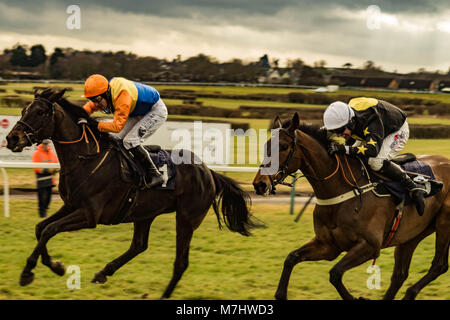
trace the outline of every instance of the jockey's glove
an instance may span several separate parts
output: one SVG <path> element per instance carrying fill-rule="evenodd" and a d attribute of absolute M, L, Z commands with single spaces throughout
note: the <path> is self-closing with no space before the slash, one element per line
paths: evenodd
<path fill-rule="evenodd" d="M 349 147 L 344 145 L 338 144 L 332 144 L 328 150 L 329 155 L 332 156 L 335 154 L 345 154 L 343 153 L 349 154 Z"/>

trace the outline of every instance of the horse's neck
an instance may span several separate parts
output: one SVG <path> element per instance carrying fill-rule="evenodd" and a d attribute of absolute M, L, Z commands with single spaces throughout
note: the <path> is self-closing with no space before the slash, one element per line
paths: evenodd
<path fill-rule="evenodd" d="M 346 182 L 342 174 L 342 169 L 340 166 L 344 165 L 346 170 L 346 164 L 339 164 L 334 157 L 330 157 L 327 151 L 320 143 L 313 138 L 308 136 L 306 146 L 303 138 L 302 141 L 305 146 L 302 150 L 306 161 L 303 161 L 301 167 L 299 168 L 305 175 L 312 187 L 317 197 L 322 198 L 329 198 L 330 196 L 334 196 L 346 191 L 351 188 Z"/>
<path fill-rule="evenodd" d="M 78 161 L 79 161 L 78 156 L 84 152 L 86 154 L 86 142 L 83 140 L 77 143 L 59 143 L 62 142 L 71 142 L 79 140 L 82 135 L 82 130 L 61 107 L 58 113 L 54 134 L 52 138 L 61 168 L 63 170 L 72 165 L 77 165 Z"/>

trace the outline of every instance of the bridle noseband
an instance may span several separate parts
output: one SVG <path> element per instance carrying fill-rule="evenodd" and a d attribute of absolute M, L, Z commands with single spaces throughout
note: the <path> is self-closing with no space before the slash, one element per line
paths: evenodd
<path fill-rule="evenodd" d="M 281 179 L 277 180 L 273 180 L 272 175 L 268 175 L 271 182 L 272 188 L 273 190 L 275 186 L 275 185 L 279 184 L 287 186 L 292 187 L 296 180 L 297 180 L 301 177 L 296 178 L 295 173 L 287 174 L 287 169 L 288 171 L 289 164 L 293 157 L 296 149 L 297 132 L 295 129 L 294 134 L 295 135 L 291 135 L 286 129 L 280 128 L 280 131 L 283 130 L 283 132 L 287 134 L 292 140 L 291 145 L 291 149 L 286 160 L 285 159 L 284 163 L 274 176 L 281 175 Z M 291 176 L 295 180 L 291 183 L 285 182 L 284 180 L 288 177 L 286 176 Z M 261 168 L 265 167 L 266 164 L 261 164 L 260 166 Z"/>
<path fill-rule="evenodd" d="M 279 184 L 291 187 L 293 187 L 297 180 L 303 177 L 308 177 L 314 180 L 319 181 L 326 181 L 330 179 L 338 172 L 341 167 L 341 162 L 336 153 L 335 157 L 337 161 L 337 165 L 335 170 L 331 174 L 324 178 L 319 178 L 314 176 L 303 174 L 298 177 L 297 178 L 295 173 L 288 174 L 287 172 L 290 162 L 294 156 L 296 149 L 297 143 L 301 147 L 310 150 L 310 149 L 303 145 L 297 142 L 297 130 L 294 131 L 294 135 L 290 134 L 290 132 L 284 128 L 280 128 L 282 131 L 292 139 L 291 145 L 291 149 L 289 153 L 287 158 L 284 163 L 275 175 L 268 175 L 271 182 L 272 189 L 274 190 L 276 185 Z M 290 175 L 293 179 L 292 183 L 290 183 L 283 181 Z M 281 179 L 277 180 L 273 180 L 272 176 L 276 176 L 281 174 Z M 265 164 L 261 164 L 260 167 L 265 167 Z"/>

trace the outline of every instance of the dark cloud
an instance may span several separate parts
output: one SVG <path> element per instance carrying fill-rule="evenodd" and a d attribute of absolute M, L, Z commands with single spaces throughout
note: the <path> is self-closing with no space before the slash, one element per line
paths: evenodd
<path fill-rule="evenodd" d="M 355 10 L 362 10 L 366 8 L 370 5 L 378 5 L 383 12 L 392 13 L 435 13 L 449 8 L 450 4 L 448 0 L 411 0 L 407 1 L 391 0 L 363 0 L 359 1 L 351 0 L 341 0 L 337 1 L 327 0 L 248 0 L 244 1 L 240 0 L 162 0 L 158 1 L 140 0 L 127 1 L 119 0 L 111 0 L 93 1 L 85 0 L 69 1 L 47 0 L 43 1 L 25 0 L 1 0 L 0 3 L 4 3 L 10 6 L 28 9 L 34 11 L 41 9 L 44 2 L 45 7 L 57 8 L 62 7 L 66 7 L 71 4 L 76 4 L 88 10 L 92 7 L 97 7 L 119 11 L 124 13 L 128 12 L 153 15 L 177 17 L 188 17 L 194 15 L 207 15 L 212 14 L 216 16 L 227 15 L 231 12 L 236 13 L 252 15 L 272 15 L 286 8 L 292 8 L 301 7 L 306 10 L 323 11 L 325 12 L 331 8 L 340 7 Z"/>
<path fill-rule="evenodd" d="M 218 57 L 227 50 L 228 56 L 239 57 L 269 53 L 280 57 L 305 58 L 309 63 L 322 59 L 331 59 L 330 65 L 347 62 L 372 60 L 377 63 L 394 65 L 423 66 L 446 62 L 446 53 L 450 50 L 449 33 L 439 31 L 436 27 L 437 19 L 447 20 L 443 12 L 450 10 L 450 2 L 440 0 L 380 1 L 376 0 L 366 1 L 343 0 L 339 1 L 319 0 L 198 0 L 130 1 L 116 0 L 91 2 L 86 0 L 64 1 L 0 0 L 0 35 L 10 32 L 15 34 L 41 36 L 53 36 L 80 41 L 97 48 L 99 43 L 105 43 L 104 50 L 114 50 L 117 46 L 142 54 L 154 54 L 147 47 L 167 48 L 167 55 L 188 52 L 193 54 L 201 52 Z M 381 30 L 368 30 L 364 13 L 369 5 L 378 5 L 382 13 L 388 13 L 392 19 L 399 19 L 389 26 L 389 21 L 383 24 Z M 66 9 L 71 3 L 81 7 L 82 29 L 77 31 L 66 30 L 65 23 L 67 16 Z M 408 29 L 408 24 L 423 30 L 431 26 L 432 31 L 414 32 Z"/>

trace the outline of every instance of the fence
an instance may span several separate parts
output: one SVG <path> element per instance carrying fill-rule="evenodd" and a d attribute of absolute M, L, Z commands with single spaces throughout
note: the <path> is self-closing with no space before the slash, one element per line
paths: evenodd
<path fill-rule="evenodd" d="M 8 176 L 5 168 L 46 168 L 59 169 L 60 165 L 57 163 L 37 163 L 22 161 L 0 161 L 0 169 L 2 173 L 3 177 L 4 185 L 4 191 L 3 195 L 4 199 L 4 217 L 10 217 L 9 200 L 9 185 Z M 227 172 L 256 172 L 260 167 L 244 167 L 222 166 L 216 166 L 210 165 L 209 168 L 216 171 Z M 293 187 L 291 188 L 290 203 L 290 214 L 292 215 L 294 211 L 295 199 L 295 177 L 293 180 Z M 304 209 L 303 208 L 300 214 L 302 213 Z"/>

